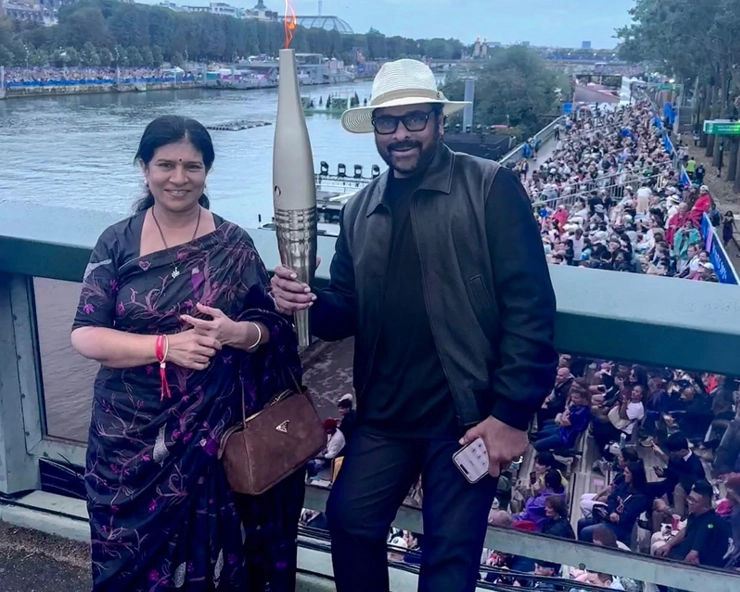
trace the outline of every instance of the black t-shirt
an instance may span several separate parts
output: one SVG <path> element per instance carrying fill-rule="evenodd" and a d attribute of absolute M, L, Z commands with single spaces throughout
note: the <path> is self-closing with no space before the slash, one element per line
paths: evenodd
<path fill-rule="evenodd" d="M 690 515 L 687 521 L 685 538 L 670 554 L 671 558 L 682 559 L 691 551 L 698 551 L 700 565 L 712 567 L 722 567 L 724 562 L 723 558 L 728 549 L 731 533 L 729 524 L 725 520 L 718 516 L 713 509 L 700 515 Z"/>
<path fill-rule="evenodd" d="M 358 422 L 377 432 L 397 437 L 459 438 L 453 398 L 435 344 L 426 308 L 422 280 L 421 264 L 411 220 L 410 207 L 413 194 L 419 182 L 419 178 L 397 179 L 390 175 L 384 200 L 390 209 L 392 221 L 391 243 L 380 319 L 381 327 L 370 379 L 358 403 Z"/>

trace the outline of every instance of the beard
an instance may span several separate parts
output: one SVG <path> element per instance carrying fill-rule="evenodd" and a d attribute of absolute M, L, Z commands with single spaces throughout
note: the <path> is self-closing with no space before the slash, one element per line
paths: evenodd
<path fill-rule="evenodd" d="M 437 152 L 441 139 L 439 131 L 435 129 L 434 135 L 427 145 L 412 139 L 391 144 L 383 147 L 376 145 L 379 154 L 386 164 L 396 173 L 403 177 L 414 176 L 423 173 L 429 166 Z"/>

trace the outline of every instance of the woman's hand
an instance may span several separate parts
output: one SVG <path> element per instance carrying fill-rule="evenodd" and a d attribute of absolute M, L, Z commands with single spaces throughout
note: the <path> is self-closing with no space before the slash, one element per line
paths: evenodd
<path fill-rule="evenodd" d="M 221 310 L 198 303 L 195 305 L 200 313 L 211 317 L 211 320 L 200 319 L 187 315 L 181 315 L 179 319 L 191 325 L 196 334 L 202 336 L 211 338 L 216 341 L 221 345 L 232 345 L 238 341 L 240 337 L 239 332 L 240 331 L 239 324 L 228 317 Z"/>
<path fill-rule="evenodd" d="M 193 329 L 173 335 L 168 336 L 168 340 L 169 346 L 167 354 L 167 360 L 179 366 L 194 370 L 204 370 L 208 365 L 211 358 L 222 348 L 221 343 L 211 336 L 199 334 Z"/>

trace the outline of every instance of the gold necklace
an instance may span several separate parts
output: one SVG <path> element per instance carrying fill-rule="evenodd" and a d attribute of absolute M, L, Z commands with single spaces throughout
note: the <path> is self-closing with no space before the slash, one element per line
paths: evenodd
<path fill-rule="evenodd" d="M 154 212 L 153 206 L 151 210 L 152 217 L 159 232 L 162 241 L 167 251 L 169 250 L 164 234 Z M 180 273 L 177 260 L 170 255 L 170 256 L 174 270 L 172 271 L 171 276 L 174 279 L 178 277 Z M 195 240 L 199 227 L 202 209 L 199 205 L 196 224 L 194 232 L 190 242 Z"/>

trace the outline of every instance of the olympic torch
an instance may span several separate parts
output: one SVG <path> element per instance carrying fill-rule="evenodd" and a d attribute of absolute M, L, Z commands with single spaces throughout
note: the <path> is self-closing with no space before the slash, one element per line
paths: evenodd
<path fill-rule="evenodd" d="M 285 31 L 286 35 L 285 48 L 279 51 L 279 70 L 278 105 L 275 129 L 273 160 L 273 183 L 274 217 L 279 252 L 282 264 L 294 270 L 300 281 L 310 285 L 313 281 L 316 267 L 317 237 L 316 202 L 316 192 L 312 151 L 300 96 L 294 49 L 289 48 L 296 25 L 296 17 L 290 5 L 286 1 Z M 304 348 L 310 344 L 308 309 L 294 314 L 299 347 Z"/>

